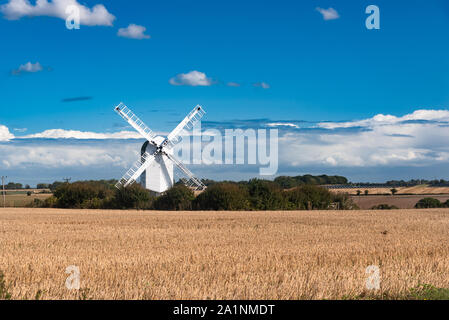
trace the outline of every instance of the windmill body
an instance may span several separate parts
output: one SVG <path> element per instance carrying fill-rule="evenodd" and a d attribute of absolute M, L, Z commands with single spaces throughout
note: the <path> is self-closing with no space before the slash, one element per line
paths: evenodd
<path fill-rule="evenodd" d="M 157 154 L 153 162 L 142 174 L 140 180 L 141 185 L 146 188 L 157 193 L 162 193 L 174 186 L 174 169 L 173 162 L 166 156 L 162 154 Z M 155 153 L 157 148 L 151 144 L 147 140 L 142 147 L 141 152 L 141 156 L 146 152 L 150 154 Z M 166 151 L 171 155 L 173 155 L 173 150 Z M 155 137 L 158 138 L 163 138 L 161 137 Z"/>
<path fill-rule="evenodd" d="M 141 184 L 146 188 L 157 193 L 163 193 L 174 185 L 174 166 L 176 166 L 185 177 L 181 179 L 187 186 L 195 190 L 203 190 L 207 187 L 197 178 L 178 160 L 173 155 L 173 147 L 182 140 L 181 136 L 182 130 L 192 129 L 195 124 L 200 121 L 205 112 L 201 106 L 196 106 L 178 125 L 166 138 L 160 136 L 156 136 L 152 130 L 147 126 L 126 106 L 121 102 L 114 110 L 147 140 L 141 148 L 140 157 L 119 181 L 115 186 L 118 188 L 126 187 L 132 184 L 140 177 Z"/>

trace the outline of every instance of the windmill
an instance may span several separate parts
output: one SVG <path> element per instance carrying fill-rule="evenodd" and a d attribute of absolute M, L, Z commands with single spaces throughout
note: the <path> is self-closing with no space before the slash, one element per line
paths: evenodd
<path fill-rule="evenodd" d="M 137 131 L 147 140 L 143 145 L 141 149 L 140 157 L 119 181 L 116 185 L 117 188 L 126 187 L 132 184 L 141 176 L 141 184 L 146 188 L 157 193 L 161 193 L 171 188 L 174 183 L 173 172 L 174 174 L 174 164 L 187 178 L 181 178 L 185 185 L 195 190 L 203 190 L 207 187 L 197 178 L 178 160 L 173 155 L 173 147 L 182 140 L 181 135 L 181 131 L 185 129 L 191 129 L 202 117 L 205 113 L 202 107 L 198 105 L 190 112 L 166 138 L 157 135 L 124 104 L 121 103 L 115 107 L 115 111 Z"/>

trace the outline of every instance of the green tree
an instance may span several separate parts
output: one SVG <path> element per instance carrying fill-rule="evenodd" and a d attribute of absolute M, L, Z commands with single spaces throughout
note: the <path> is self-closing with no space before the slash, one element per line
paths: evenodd
<path fill-rule="evenodd" d="M 390 190 L 393 196 L 394 195 L 399 191 L 397 189 L 393 188 Z"/>
<path fill-rule="evenodd" d="M 9 182 L 6 186 L 5 184 L 5 189 L 10 190 L 15 190 L 22 189 L 22 184 L 20 183 Z"/>
<path fill-rule="evenodd" d="M 441 202 L 438 199 L 427 197 L 420 200 L 416 203 L 415 208 L 440 208 L 443 206 Z"/>
<path fill-rule="evenodd" d="M 139 184 L 135 183 L 125 188 L 121 187 L 115 191 L 115 196 L 110 202 L 109 206 L 114 208 L 123 209 L 151 209 L 154 198 L 151 195 L 149 191 Z"/>
<path fill-rule="evenodd" d="M 176 185 L 168 190 L 162 195 L 157 198 L 154 202 L 154 209 L 159 210 L 192 210 L 192 202 L 195 198 L 193 191 L 189 188 L 183 185 Z"/>
<path fill-rule="evenodd" d="M 387 210 L 400 209 L 397 206 L 385 204 L 378 204 L 380 205 L 376 205 L 371 208 L 373 210 Z"/>
<path fill-rule="evenodd" d="M 55 190 L 54 195 L 57 199 L 56 203 L 56 207 L 63 208 L 77 208 L 94 209 L 103 208 L 113 195 L 113 190 L 95 182 L 76 182 L 71 184 L 67 183 L 62 184 Z"/>
<path fill-rule="evenodd" d="M 53 184 L 48 185 L 48 188 L 53 192 L 60 186 L 64 184 L 64 182 L 54 181 L 56 182 L 51 183 Z"/>
<path fill-rule="evenodd" d="M 272 181 L 262 180 L 257 179 L 253 179 L 249 181 L 247 186 L 250 198 L 251 205 L 252 209 L 257 210 L 279 210 L 286 209 L 287 203 L 284 195 L 284 191 L 280 188 L 278 184 Z"/>
<path fill-rule="evenodd" d="M 338 203 L 338 208 L 341 210 L 356 210 L 360 208 L 354 203 L 354 202 L 351 197 L 348 193 L 331 193 L 332 203 Z"/>
<path fill-rule="evenodd" d="M 250 205 L 249 194 L 246 188 L 234 183 L 219 183 L 209 187 L 194 200 L 194 208 L 198 210 L 246 210 L 250 209 Z"/>
<path fill-rule="evenodd" d="M 295 187 L 298 186 L 298 181 L 293 177 L 285 176 L 281 176 L 274 179 L 274 182 L 278 184 L 281 188 L 286 189 L 290 189 Z"/>
<path fill-rule="evenodd" d="M 317 186 L 309 185 L 305 185 L 298 188 L 286 192 L 286 196 L 289 204 L 287 208 L 302 210 L 320 210 L 328 209 L 333 200 L 332 194 L 325 188 Z M 344 201 L 343 199 L 340 200 Z"/>

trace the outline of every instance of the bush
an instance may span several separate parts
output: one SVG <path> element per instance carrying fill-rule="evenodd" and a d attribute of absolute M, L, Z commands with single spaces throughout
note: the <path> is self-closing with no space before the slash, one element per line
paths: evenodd
<path fill-rule="evenodd" d="M 420 200 L 416 203 L 415 208 L 439 208 L 443 207 L 442 203 L 437 199 L 428 197 Z"/>
<path fill-rule="evenodd" d="M 60 186 L 55 190 L 54 195 L 57 199 L 55 206 L 61 208 L 76 208 L 93 209 L 101 207 L 112 198 L 113 194 L 112 189 L 100 184 L 92 182 L 77 182 L 72 184 L 66 183 Z M 102 204 L 98 205 L 100 201 Z"/>
<path fill-rule="evenodd" d="M 251 179 L 247 185 L 247 188 L 252 209 L 257 210 L 280 210 L 287 209 L 287 204 L 284 192 L 277 183 L 271 181 L 255 179 Z"/>
<path fill-rule="evenodd" d="M 293 177 L 285 176 L 276 177 L 274 181 L 278 184 L 284 189 L 290 189 L 295 187 L 299 184 L 297 180 Z"/>
<path fill-rule="evenodd" d="M 339 193 L 335 194 L 331 192 L 332 202 L 333 203 L 338 203 L 338 208 L 341 210 L 357 210 L 360 208 L 353 201 L 349 194 L 347 193 Z"/>
<path fill-rule="evenodd" d="M 371 208 L 373 210 L 389 210 L 400 209 L 397 206 L 385 204 L 378 204 L 380 205 L 376 205 Z"/>
<path fill-rule="evenodd" d="M 109 201 L 106 205 L 108 207 L 120 209 L 151 209 L 154 198 L 151 196 L 150 191 L 141 186 L 140 184 L 134 183 L 134 184 L 125 188 L 120 188 L 115 191 L 115 197 Z M 93 203 L 94 206 L 100 203 Z"/>
<path fill-rule="evenodd" d="M 183 185 L 176 185 L 168 190 L 161 196 L 156 199 L 154 203 L 154 209 L 159 210 L 192 210 L 192 202 L 195 198 L 193 191 L 189 188 Z"/>
<path fill-rule="evenodd" d="M 35 198 L 31 204 L 32 207 L 39 208 L 44 207 L 44 205 L 43 201 L 37 198 Z"/>
<path fill-rule="evenodd" d="M 56 207 L 57 199 L 55 196 L 50 196 L 52 197 L 47 198 L 43 201 L 42 206 L 48 208 Z"/>
<path fill-rule="evenodd" d="M 194 200 L 194 208 L 200 210 L 247 210 L 251 208 L 247 189 L 234 183 L 218 183 L 209 187 Z"/>
<path fill-rule="evenodd" d="M 286 196 L 289 203 L 289 208 L 301 210 L 321 210 L 328 209 L 333 199 L 331 192 L 326 189 L 322 187 L 311 185 L 305 185 L 303 186 L 286 192 Z M 344 197 L 339 200 L 344 201 Z"/>

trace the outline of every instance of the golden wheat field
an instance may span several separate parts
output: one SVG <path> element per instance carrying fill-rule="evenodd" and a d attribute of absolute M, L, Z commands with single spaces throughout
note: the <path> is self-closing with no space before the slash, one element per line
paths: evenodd
<path fill-rule="evenodd" d="M 365 294 L 366 268 L 371 265 L 379 265 L 381 277 L 381 292 L 399 295 L 420 283 L 449 288 L 449 210 L 341 211 L 277 212 L 173 212 L 38 209 L 0 209 L 0 270 L 4 272 L 6 286 L 14 299 L 76 299 L 80 298 L 95 299 L 320 299 L 324 298 L 337 299 Z M 79 266 L 81 290 L 68 290 L 65 285 L 67 277 L 66 268 L 71 265 Z"/>

